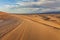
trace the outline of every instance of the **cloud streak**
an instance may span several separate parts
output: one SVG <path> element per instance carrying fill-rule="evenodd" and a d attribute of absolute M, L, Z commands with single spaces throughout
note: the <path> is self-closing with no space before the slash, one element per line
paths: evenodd
<path fill-rule="evenodd" d="M 14 0 L 17 1 L 13 4 L 6 4 L 2 7 L 0 7 L 0 10 L 3 11 L 14 13 L 40 13 L 47 12 L 56 11 L 60 11 L 60 7 L 59 3 L 60 5 L 60 0 Z"/>

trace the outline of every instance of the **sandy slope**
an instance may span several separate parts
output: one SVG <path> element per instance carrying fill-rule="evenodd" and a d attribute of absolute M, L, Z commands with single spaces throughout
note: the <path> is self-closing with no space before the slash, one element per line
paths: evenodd
<path fill-rule="evenodd" d="M 46 15 L 10 15 L 13 16 L 19 19 L 18 21 L 21 21 L 21 23 L 18 26 L 14 27 L 15 25 L 13 25 L 11 24 L 13 27 L 10 27 L 13 28 L 14 27 L 14 29 L 1 37 L 0 40 L 60 40 L 60 21 L 59 20 L 60 20 L 60 18 L 57 18 L 57 16 L 55 16 L 55 14 L 53 15 L 53 18 L 52 15 L 48 15 L 46 14 Z M 5 28 L 5 26 L 3 27 L 3 29 L 7 29 L 7 28 Z M 0 30 L 0 31 L 3 31 L 3 30 Z M 15 18 L 14 20 L 16 20 Z M 4 32 L 6 32 L 5 30 Z M 9 29 L 10 30 L 10 28 Z M 22 21 L 21 20 L 22 20 Z M 14 22 L 13 23 L 14 23 Z M 18 22 L 17 22 L 18 23 Z M 16 24 L 16 23 L 15 24 Z M 10 25 L 10 24 L 9 24 Z M 7 26 L 7 25 L 6 26 Z"/>
<path fill-rule="evenodd" d="M 14 29 L 19 25 L 20 25 L 21 22 L 22 21 L 17 18 L 6 13 L 1 13 L 0 11 L 1 16 L 0 14 L 0 40 L 1 40 L 1 39 L 4 35 L 8 33 L 12 30 Z"/>

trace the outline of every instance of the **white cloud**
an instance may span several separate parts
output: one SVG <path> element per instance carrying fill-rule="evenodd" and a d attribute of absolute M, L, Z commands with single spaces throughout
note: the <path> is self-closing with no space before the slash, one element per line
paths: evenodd
<path fill-rule="evenodd" d="M 19 2 L 19 0 L 16 4 L 23 6 L 35 5 L 39 5 L 45 2 L 45 0 L 40 0 L 37 2 Z"/>
<path fill-rule="evenodd" d="M 18 1 L 14 4 L 16 5 L 4 5 L 4 6 L 0 8 L 0 10 L 13 13 L 13 12 L 16 13 L 35 13 L 42 12 L 55 11 L 59 11 L 60 9 L 60 0 L 39 0 L 36 2 L 35 2 L 32 0 L 22 0 L 26 2 L 23 2 L 15 0 Z M 26 6 L 26 8 L 21 8 L 21 6 Z M 36 8 L 33 7 L 36 6 Z M 31 1 L 31 2 L 30 3 L 30 1 Z M 39 7 L 38 8 L 38 6 L 39 6 Z M 28 7 L 28 8 L 27 9 L 27 7 Z"/>

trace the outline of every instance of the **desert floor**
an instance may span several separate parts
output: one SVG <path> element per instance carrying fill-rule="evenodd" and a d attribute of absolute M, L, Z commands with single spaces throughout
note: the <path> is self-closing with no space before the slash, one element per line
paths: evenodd
<path fill-rule="evenodd" d="M 34 14 L 30 15 L 20 15 L 14 14 L 10 14 L 11 17 L 6 18 L 5 16 L 6 19 L 2 18 L 2 20 L 0 17 L 0 40 L 60 40 L 60 14 L 38 14 L 32 15 Z"/>

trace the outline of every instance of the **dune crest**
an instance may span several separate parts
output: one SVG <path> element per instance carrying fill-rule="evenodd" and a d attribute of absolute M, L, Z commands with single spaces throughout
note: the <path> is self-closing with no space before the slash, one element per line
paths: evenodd
<path fill-rule="evenodd" d="M 6 19 L 11 17 L 10 14 L 9 14 L 5 12 L 0 12 L 0 19 Z"/>

